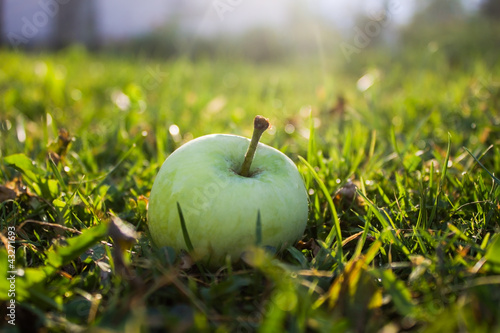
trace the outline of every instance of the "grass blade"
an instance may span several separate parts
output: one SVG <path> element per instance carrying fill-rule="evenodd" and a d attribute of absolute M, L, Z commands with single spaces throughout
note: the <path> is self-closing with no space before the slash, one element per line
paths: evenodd
<path fill-rule="evenodd" d="M 192 253 L 194 252 L 194 248 L 190 239 L 190 238 L 185 221 L 180 204 L 177 201 L 177 207 L 178 213 L 180 220 L 183 236 L 188 252 Z M 196 266 L 203 276 L 204 277 L 206 276 L 206 272 L 202 265 L 197 261 L 199 260 L 195 260 L 195 262 Z"/>
<path fill-rule="evenodd" d="M 448 163 L 450 155 L 451 145 L 451 135 L 452 134 L 448 133 L 448 142 L 446 156 L 442 166 L 441 175 L 436 194 L 432 211 L 430 216 L 428 220 L 429 226 L 433 221 L 433 220 L 436 215 L 438 205 L 438 201 L 440 194 L 441 194 L 443 185 L 445 180 L 448 167 Z"/>
<path fill-rule="evenodd" d="M 500 185 L 500 179 L 499 179 L 492 174 L 479 160 L 479 159 L 474 156 L 466 147 L 463 147 L 467 152 L 469 155 L 473 157 L 476 162 L 489 174 L 497 185 Z M 488 150 L 492 147 L 490 146 L 487 150 Z"/>
<path fill-rule="evenodd" d="M 298 156 L 301 162 L 304 163 L 311 173 L 316 181 L 317 181 L 318 185 L 324 194 L 326 198 L 330 208 L 332 212 L 333 218 L 334 227 L 330 232 L 325 241 L 330 248 L 332 244 L 334 235 L 332 231 L 335 231 L 335 235 L 337 239 L 339 248 L 338 255 L 340 260 L 343 256 L 342 251 L 342 238 L 340 224 L 337 213 L 336 209 L 331 196 L 323 181 L 319 177 L 319 176 L 311 165 L 302 157 Z"/>
<path fill-rule="evenodd" d="M 371 274 L 380 281 L 387 294 L 391 296 L 391 299 L 394 304 L 397 311 L 401 314 L 405 316 L 414 316 L 417 311 L 417 307 L 413 301 L 410 290 L 406 286 L 403 281 L 399 279 L 391 270 L 386 269 L 384 270 L 380 269 L 370 271 Z"/>
<path fill-rule="evenodd" d="M 409 256 L 411 252 L 408 249 L 403 243 L 399 234 L 400 233 L 396 233 L 396 227 L 394 223 L 390 217 L 384 211 L 384 216 L 381 212 L 379 208 L 364 195 L 361 191 L 357 191 L 358 194 L 363 197 L 363 198 L 377 218 L 381 224 L 385 231 L 387 230 L 393 242 L 398 245 L 405 255 Z"/>
<path fill-rule="evenodd" d="M 260 246 L 262 243 L 262 228 L 261 217 L 260 208 L 258 211 L 256 223 L 256 246 Z"/>
<path fill-rule="evenodd" d="M 181 225 L 183 236 L 188 251 L 192 252 L 194 248 L 190 239 L 189 235 L 185 221 L 180 204 L 177 201 L 177 207 Z"/>
<path fill-rule="evenodd" d="M 62 177 L 61 173 L 60 173 L 58 168 L 56 164 L 50 156 L 48 159 L 49 160 L 49 164 L 52 170 L 60 185 L 64 192 L 68 192 L 68 188 Z"/>

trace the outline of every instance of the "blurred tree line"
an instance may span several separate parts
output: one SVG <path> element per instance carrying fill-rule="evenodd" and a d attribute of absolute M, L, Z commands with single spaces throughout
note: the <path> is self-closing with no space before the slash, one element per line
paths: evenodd
<path fill-rule="evenodd" d="M 472 13 L 464 8 L 461 2 L 453 0 L 428 0 L 420 3 L 420 7 L 415 13 L 411 23 L 400 31 L 401 46 L 412 46 L 422 48 L 427 48 L 431 51 L 438 51 L 447 58 L 450 67 L 465 66 L 471 63 L 474 58 L 480 57 L 488 63 L 494 64 L 497 60 L 500 52 L 500 0 L 482 0 L 477 13 Z"/>
<path fill-rule="evenodd" d="M 481 8 L 482 13 L 486 16 L 496 20 L 500 20 L 500 0 L 483 0 Z"/>
<path fill-rule="evenodd" d="M 5 17 L 4 8 L 5 10 L 4 0 L 0 0 L 0 46 L 2 46 L 4 42 L 4 38 L 5 34 L 4 29 L 4 21 Z"/>
<path fill-rule="evenodd" d="M 417 9 L 411 22 L 399 30 L 399 44 L 404 46 L 411 45 L 424 46 L 432 41 L 438 43 L 440 48 L 448 53 L 451 62 L 458 63 L 462 52 L 481 54 L 483 48 L 495 49 L 495 44 L 500 45 L 499 23 L 500 19 L 500 0 L 481 0 L 477 14 L 464 9 L 462 2 L 454 0 L 423 0 L 418 3 Z M 238 56 L 248 56 L 255 59 L 278 58 L 294 52 L 294 47 L 298 49 L 296 37 L 308 33 L 307 38 L 300 38 L 301 50 L 316 47 L 303 42 L 315 38 L 310 32 L 300 28 L 282 33 L 256 29 L 236 38 L 221 40 L 197 39 L 193 36 L 187 36 L 179 31 L 175 16 L 171 17 L 166 24 L 148 35 L 111 45 L 107 43 L 106 47 L 119 52 L 130 52 L 163 57 L 181 54 L 187 51 L 194 54 L 215 55 L 227 53 L 230 48 L 232 54 Z M 58 50 L 75 42 L 86 45 L 90 49 L 103 48 L 96 26 L 96 0 L 70 1 L 58 6 L 58 1 L 52 0 L 58 7 L 53 23 L 50 47 Z M 6 19 L 5 0 L 0 0 L 0 29 L 1 43 L 7 44 L 4 20 Z M 376 40 L 370 46 L 377 46 Z M 487 52 L 486 56 L 494 56 Z M 301 26 L 299 21 L 296 25 Z"/>
<path fill-rule="evenodd" d="M 96 28 L 96 17 L 97 15 L 94 0 L 87 0 L 83 1 L 71 1 L 64 5 L 59 6 L 59 12 L 57 16 L 54 32 L 52 44 L 57 49 L 63 48 L 70 45 L 76 41 L 76 42 L 84 44 L 91 49 L 95 49 L 99 43 L 98 34 Z"/>
<path fill-rule="evenodd" d="M 99 44 L 99 40 L 96 25 L 96 19 L 97 15 L 95 5 L 95 0 L 77 1 L 69 1 L 65 2 L 54 0 L 51 1 L 37 2 L 37 9 L 41 17 L 45 17 L 52 23 L 51 36 L 48 46 L 55 49 L 60 49 L 75 43 L 80 43 L 85 45 L 91 49 L 93 49 Z M 0 0 L 0 45 L 9 44 L 8 33 L 5 22 L 8 14 L 5 0 Z M 44 24 L 38 27 L 31 17 L 27 18 L 35 29 L 41 28 Z M 20 45 L 28 48 L 33 47 L 32 41 Z M 19 18 L 20 21 L 27 17 Z M 21 38 L 24 37 L 21 32 Z"/>

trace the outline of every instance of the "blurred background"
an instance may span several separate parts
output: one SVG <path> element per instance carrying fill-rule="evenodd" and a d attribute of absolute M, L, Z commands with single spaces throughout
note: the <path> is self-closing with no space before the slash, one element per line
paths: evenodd
<path fill-rule="evenodd" d="M 418 129 L 433 140 L 421 140 L 419 149 L 429 148 L 432 144 L 447 145 L 448 132 L 465 134 L 453 138 L 456 147 L 476 143 L 496 132 L 499 124 L 500 86 L 498 82 L 498 56 L 500 52 L 500 0 L 352 0 L 348 1 L 262 0 L 190 0 L 85 0 L 0 0 L 0 96 L 0 121 L 4 143 L 0 147 L 3 155 L 21 150 L 29 151 L 41 140 L 50 141 L 62 126 L 72 133 L 97 133 L 102 142 L 92 142 L 108 155 L 106 135 L 114 135 L 113 129 L 123 138 L 123 149 L 129 145 L 129 139 L 146 135 L 151 142 L 151 154 L 161 161 L 164 157 L 162 141 L 168 141 L 167 152 L 196 136 L 217 132 L 251 136 L 250 124 L 254 115 L 265 113 L 277 127 L 270 131 L 273 145 L 302 153 L 307 149 L 310 114 L 314 116 L 314 125 L 330 144 L 343 136 L 345 125 L 363 127 L 362 133 L 378 132 L 384 137 L 391 137 L 391 125 L 401 138 L 426 118 L 431 123 Z"/>
<path fill-rule="evenodd" d="M 148 56 L 171 57 L 181 54 L 193 56 L 208 55 L 249 58 L 257 61 L 279 59 L 287 55 L 328 54 L 349 62 L 364 48 L 380 45 L 393 50 L 419 40 L 432 49 L 443 46 L 454 57 L 452 44 L 463 50 L 463 45 L 456 45 L 457 40 L 466 45 L 470 52 L 481 52 L 483 45 L 489 45 L 496 51 L 499 44 L 498 29 L 493 29 L 489 23 L 500 18 L 500 0 L 426 0 L 422 1 L 380 0 L 331 1 L 277 0 L 273 1 L 217 0 L 210 1 L 152 0 L 139 1 L 127 0 L 89 0 L 85 1 L 69 0 L 0 0 L 0 30 L 1 42 L 4 46 L 31 50 L 50 49 L 60 49 L 75 43 L 81 44 L 90 50 L 112 50 L 123 52 L 139 53 Z"/>

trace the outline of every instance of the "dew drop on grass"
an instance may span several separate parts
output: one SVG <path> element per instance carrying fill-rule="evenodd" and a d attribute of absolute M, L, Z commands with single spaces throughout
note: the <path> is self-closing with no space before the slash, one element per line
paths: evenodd
<path fill-rule="evenodd" d="M 302 117 L 304 118 L 308 118 L 310 115 L 312 111 L 312 107 L 309 105 L 302 107 L 299 112 Z"/>
<path fill-rule="evenodd" d="M 182 138 L 180 134 L 180 129 L 177 125 L 173 124 L 169 127 L 169 132 L 174 140 L 174 141 L 178 142 L 181 141 Z"/>
<path fill-rule="evenodd" d="M 299 132 L 301 136 L 305 138 L 305 139 L 309 139 L 310 135 L 310 130 L 307 128 L 302 128 Z"/>
<path fill-rule="evenodd" d="M 399 116 L 394 116 L 392 119 L 392 123 L 395 127 L 399 127 L 401 126 L 403 122 L 401 117 Z"/>
<path fill-rule="evenodd" d="M 295 132 L 295 126 L 293 124 L 289 123 L 287 124 L 286 124 L 284 129 L 287 134 L 291 134 Z"/>
<path fill-rule="evenodd" d="M 12 128 L 12 124 L 7 118 L 4 122 L 3 128 L 8 131 L 9 130 Z"/>
<path fill-rule="evenodd" d="M 373 85 L 375 79 L 373 75 L 369 73 L 368 73 L 364 75 L 358 80 L 356 85 L 358 90 L 362 92 L 366 91 L 369 88 Z"/>
<path fill-rule="evenodd" d="M 82 97 L 82 93 L 81 91 L 77 89 L 73 89 L 70 94 L 71 98 L 76 101 L 80 100 Z"/>
<path fill-rule="evenodd" d="M 169 132 L 172 136 L 176 136 L 179 135 L 180 131 L 179 127 L 176 125 L 174 124 L 169 127 Z"/>
<path fill-rule="evenodd" d="M 319 128 L 321 126 L 321 122 L 320 118 L 315 117 L 314 116 L 313 121 L 314 128 Z"/>
<path fill-rule="evenodd" d="M 22 117 L 18 117 L 16 127 L 16 132 L 18 140 L 20 143 L 24 143 L 26 140 L 26 134 L 25 130 L 24 121 Z"/>
<path fill-rule="evenodd" d="M 41 61 L 38 61 L 35 65 L 34 71 L 36 75 L 40 77 L 44 77 L 47 74 L 48 68 L 46 63 Z"/>
<path fill-rule="evenodd" d="M 114 91 L 111 96 L 111 98 L 113 102 L 120 110 L 124 111 L 128 110 L 131 105 L 131 103 L 130 99 L 127 95 L 120 91 Z"/>
<path fill-rule="evenodd" d="M 139 108 L 138 112 L 139 114 L 145 112 L 147 108 L 147 103 L 143 100 L 139 100 L 138 103 Z"/>
<path fill-rule="evenodd" d="M 276 133 L 276 127 L 271 125 L 268 129 L 267 132 L 270 135 L 275 135 Z"/>

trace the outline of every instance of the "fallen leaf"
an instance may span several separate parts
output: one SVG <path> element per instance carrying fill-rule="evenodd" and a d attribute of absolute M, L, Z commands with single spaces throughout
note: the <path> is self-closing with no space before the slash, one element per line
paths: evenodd
<path fill-rule="evenodd" d="M 348 209 L 353 206 L 360 207 L 364 206 L 364 202 L 361 196 L 357 195 L 357 191 L 358 187 L 353 181 L 349 180 L 345 185 L 335 192 L 333 197 L 334 203 L 344 209 Z"/>
<path fill-rule="evenodd" d="M 295 247 L 299 250 L 307 249 L 308 250 L 312 251 L 313 256 L 316 256 L 320 249 L 320 246 L 318 246 L 313 238 L 310 238 L 307 242 L 299 241 L 296 245 Z"/>
<path fill-rule="evenodd" d="M 9 200 L 14 200 L 16 197 L 16 191 L 13 190 L 5 186 L 1 185 L 0 186 L 0 202 L 3 202 Z"/>

